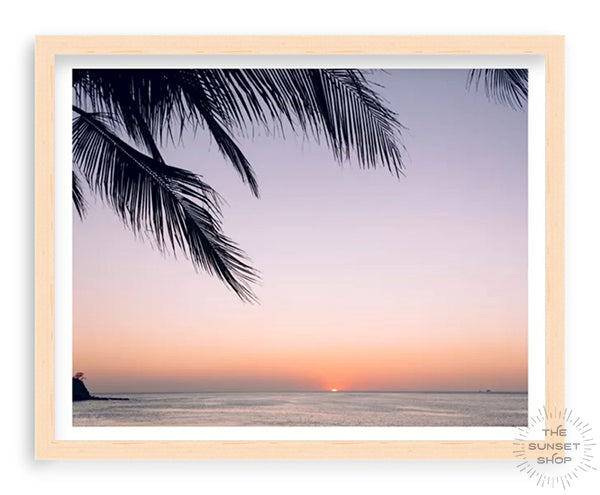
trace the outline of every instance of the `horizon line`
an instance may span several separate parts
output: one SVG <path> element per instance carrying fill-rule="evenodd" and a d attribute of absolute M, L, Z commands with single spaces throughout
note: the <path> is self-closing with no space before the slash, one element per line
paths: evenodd
<path fill-rule="evenodd" d="M 208 390 L 186 391 L 146 391 L 142 392 L 128 391 L 100 391 L 95 393 L 107 394 L 111 393 L 116 394 L 124 394 L 128 393 L 135 394 L 174 394 L 197 393 L 330 393 L 342 393 L 346 392 L 357 393 L 357 392 L 364 393 L 478 393 L 512 393 L 527 394 L 528 390 L 521 391 L 517 390 L 493 390 L 489 389 L 483 390 L 388 390 L 366 389 L 338 389 L 334 391 L 330 389 L 319 389 L 317 390 L 225 390 Z"/>

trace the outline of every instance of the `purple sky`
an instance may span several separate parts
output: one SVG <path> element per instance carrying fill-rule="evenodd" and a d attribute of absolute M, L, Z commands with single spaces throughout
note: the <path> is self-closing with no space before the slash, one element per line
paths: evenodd
<path fill-rule="evenodd" d="M 149 243 L 136 240 L 110 209 L 92 198 L 86 221 L 74 220 L 74 371 L 84 371 L 92 391 L 321 390 L 330 388 L 364 390 L 527 390 L 527 113 L 489 102 L 482 92 L 466 91 L 467 70 L 389 70 L 369 77 L 383 86 L 379 91 L 407 128 L 404 138 L 408 150 L 406 176 L 398 180 L 383 169 L 365 171 L 354 165 L 338 166 L 327 147 L 288 132 L 285 139 L 260 135 L 239 142 L 257 173 L 262 198 L 256 200 L 204 133 L 184 136 L 184 146 L 163 148 L 167 163 L 199 172 L 226 199 L 224 229 L 248 254 L 263 278 L 256 290 L 260 305 L 244 304 L 218 280 L 194 269 L 187 259 L 161 256 Z"/>

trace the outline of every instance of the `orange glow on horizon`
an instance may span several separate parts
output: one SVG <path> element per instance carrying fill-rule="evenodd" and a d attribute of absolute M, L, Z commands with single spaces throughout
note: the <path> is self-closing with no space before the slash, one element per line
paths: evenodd
<path fill-rule="evenodd" d="M 325 390 L 331 392 L 346 390 L 474 390 L 485 389 L 513 391 L 527 391 L 527 348 L 517 340 L 508 342 L 500 338 L 471 338 L 462 342 L 432 342 L 427 339 L 406 341 L 401 344 L 391 342 L 357 346 L 355 342 L 336 346 L 306 347 L 297 342 L 270 342 L 271 348 L 265 348 L 264 342 L 245 342 L 245 346 L 235 348 L 208 338 L 195 344 L 193 335 L 175 340 L 165 340 L 163 336 L 146 334 L 144 345 L 140 346 L 139 336 L 121 334 L 119 346 L 111 345 L 105 331 L 97 334 L 99 338 L 83 342 L 75 337 L 74 371 L 85 371 L 91 387 L 107 391 L 128 390 L 160 391 L 174 389 L 183 391 L 224 390 L 275 390 Z M 334 387 L 331 377 L 336 376 Z"/>

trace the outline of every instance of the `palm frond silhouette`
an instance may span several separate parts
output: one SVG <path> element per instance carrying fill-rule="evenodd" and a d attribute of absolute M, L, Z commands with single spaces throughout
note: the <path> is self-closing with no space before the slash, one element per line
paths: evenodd
<path fill-rule="evenodd" d="M 467 82 L 467 87 L 479 88 L 480 84 L 483 84 L 485 92 L 489 99 L 496 102 L 504 104 L 514 109 L 524 109 L 527 103 L 528 97 L 528 69 L 476 69 L 470 71 Z"/>
<path fill-rule="evenodd" d="M 73 202 L 78 213 L 83 218 L 86 208 L 80 177 L 84 179 L 91 192 L 106 202 L 136 234 L 148 233 L 161 252 L 183 252 L 196 267 L 218 277 L 244 301 L 256 300 L 252 287 L 259 277 L 247 256 L 222 230 L 220 197 L 200 176 L 182 168 L 165 163 L 160 151 L 161 144 L 178 141 L 187 129 L 208 131 L 220 151 L 255 196 L 259 196 L 258 180 L 250 163 L 239 146 L 236 137 L 246 135 L 256 126 L 269 130 L 287 127 L 319 141 L 323 139 L 339 163 L 355 160 L 361 168 L 385 167 L 397 177 L 402 173 L 404 148 L 401 143 L 402 127 L 395 113 L 388 109 L 362 71 L 342 69 L 78 69 L 73 72 L 74 103 L 73 108 Z"/>

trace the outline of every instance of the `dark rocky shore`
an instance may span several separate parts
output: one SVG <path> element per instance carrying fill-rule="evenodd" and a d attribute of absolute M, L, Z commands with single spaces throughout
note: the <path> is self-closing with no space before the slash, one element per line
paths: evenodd
<path fill-rule="evenodd" d="M 72 382 L 73 397 L 73 401 L 99 400 L 130 400 L 127 398 L 120 398 L 100 397 L 94 396 L 90 394 L 87 388 L 81 379 L 73 377 Z"/>

